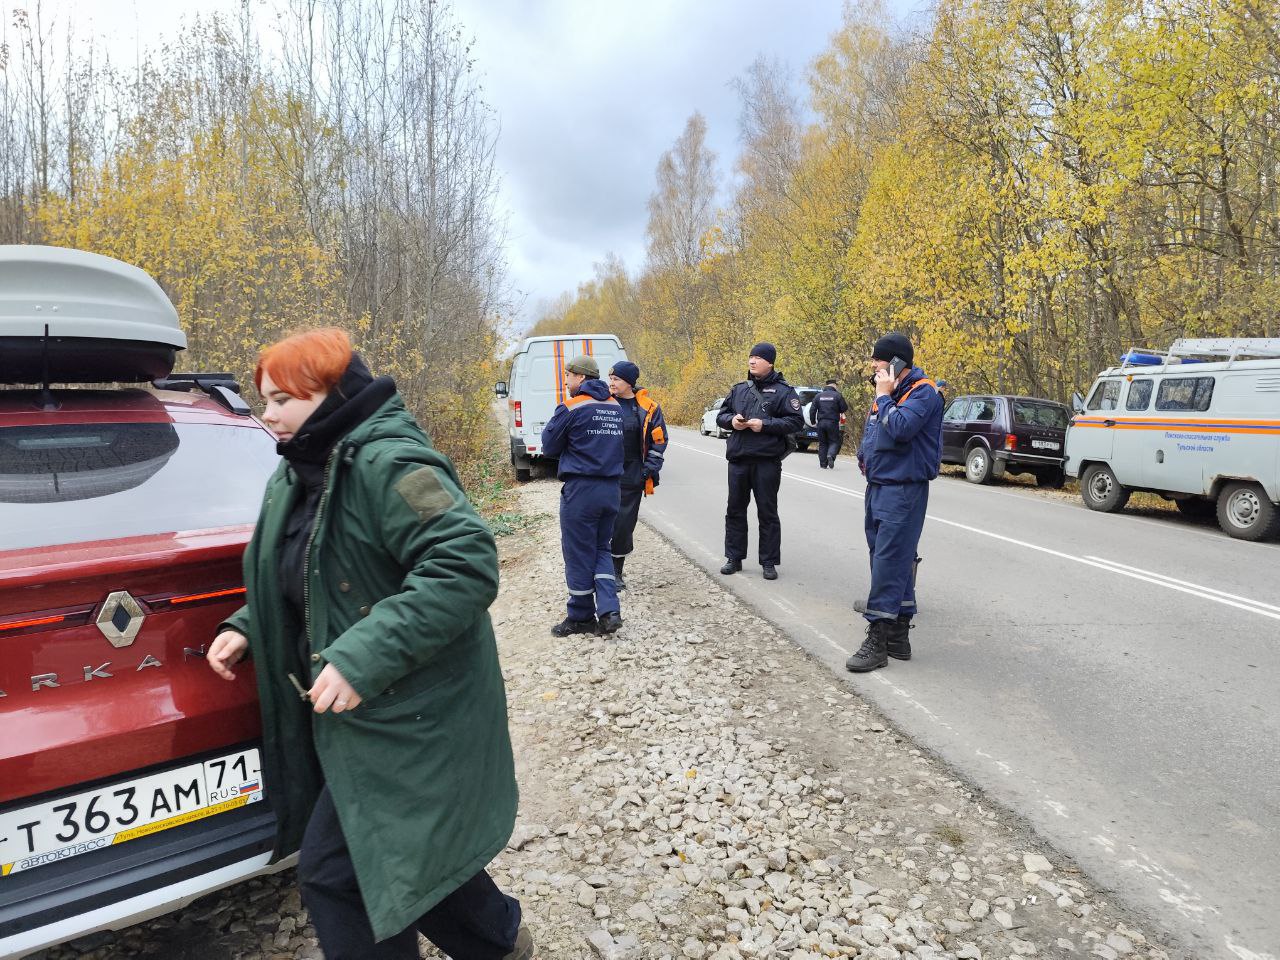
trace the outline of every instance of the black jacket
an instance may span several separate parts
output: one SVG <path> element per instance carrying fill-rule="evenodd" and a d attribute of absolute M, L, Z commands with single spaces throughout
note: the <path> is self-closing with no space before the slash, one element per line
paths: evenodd
<path fill-rule="evenodd" d="M 815 424 L 827 423 L 839 425 L 840 415 L 847 412 L 848 406 L 841 393 L 834 386 L 827 386 L 817 394 L 812 403 L 812 417 Z"/>
<path fill-rule="evenodd" d="M 717 417 L 718 426 L 730 432 L 726 444 L 726 457 L 731 461 L 750 459 L 780 459 L 788 453 L 787 436 L 804 427 L 800 400 L 793 388 L 788 385 L 780 372 L 775 369 L 759 381 L 752 379 L 736 384 L 730 391 Z M 759 433 L 749 430 L 735 430 L 731 424 L 736 413 L 747 419 L 760 418 L 764 425 Z"/>

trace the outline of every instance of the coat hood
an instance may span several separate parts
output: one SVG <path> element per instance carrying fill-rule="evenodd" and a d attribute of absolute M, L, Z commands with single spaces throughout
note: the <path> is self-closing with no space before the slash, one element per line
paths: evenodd
<path fill-rule="evenodd" d="M 576 392 L 578 394 L 586 394 L 597 400 L 607 400 L 611 395 L 608 386 L 601 379 L 587 379 L 581 385 Z"/>

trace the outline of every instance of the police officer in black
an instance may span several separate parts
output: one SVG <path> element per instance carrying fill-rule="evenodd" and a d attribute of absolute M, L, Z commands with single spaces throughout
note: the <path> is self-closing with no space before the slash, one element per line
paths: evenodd
<path fill-rule="evenodd" d="M 741 571 L 748 544 L 747 506 L 754 495 L 759 525 L 759 560 L 765 580 L 777 580 L 776 566 L 780 561 L 781 528 L 777 507 L 777 497 L 781 475 L 781 461 L 789 451 L 788 436 L 803 428 L 800 398 L 774 367 L 776 349 L 772 343 L 762 342 L 752 347 L 749 358 L 749 378 L 731 389 L 716 420 L 720 428 L 731 431 L 726 444 L 728 467 L 728 498 L 725 527 L 725 563 L 720 572 L 727 575 Z"/>
<path fill-rule="evenodd" d="M 823 390 L 818 393 L 812 402 L 812 416 L 818 432 L 818 452 L 820 467 L 833 469 L 842 444 L 841 416 L 847 412 L 849 406 L 836 386 L 837 380 L 828 379 Z"/>

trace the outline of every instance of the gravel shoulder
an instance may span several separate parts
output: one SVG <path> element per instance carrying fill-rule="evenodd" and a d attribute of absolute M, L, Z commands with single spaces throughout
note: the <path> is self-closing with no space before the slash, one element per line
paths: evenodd
<path fill-rule="evenodd" d="M 493 613 L 502 655 L 521 790 L 520 819 L 513 839 L 491 868 L 499 885 L 521 899 L 542 958 L 622 960 L 851 957 L 914 960 L 1044 957 L 1181 958 L 1065 860 L 898 731 L 852 691 L 648 528 L 639 529 L 623 596 L 624 628 L 612 638 L 552 638 L 548 628 L 563 616 L 564 585 L 557 523 L 558 483 L 524 485 L 516 494 L 524 521 L 500 541 L 503 585 Z M 203 898 L 175 915 L 45 952 L 41 960 L 153 957 L 169 960 L 314 960 L 321 957 L 290 871 Z M 423 957 L 440 956 L 424 942 Z"/>

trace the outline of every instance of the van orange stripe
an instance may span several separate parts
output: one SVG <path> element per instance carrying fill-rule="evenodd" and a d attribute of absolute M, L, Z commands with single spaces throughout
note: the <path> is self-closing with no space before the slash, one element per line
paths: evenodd
<path fill-rule="evenodd" d="M 563 354 L 563 342 L 556 339 L 553 343 L 554 370 L 555 380 L 556 404 L 558 405 L 564 402 L 564 389 L 563 380 L 564 374 L 563 365 L 564 361 Z"/>
<path fill-rule="evenodd" d="M 1103 425 L 1107 419 L 1115 420 L 1118 424 L 1142 426 L 1154 422 L 1161 424 L 1173 423 L 1199 426 L 1250 426 L 1273 427 L 1280 426 L 1280 420 L 1262 419 L 1208 419 L 1204 418 L 1182 419 L 1176 416 L 1149 417 L 1143 418 L 1125 417 L 1122 413 L 1120 416 L 1110 417 L 1093 416 L 1088 418 L 1078 417 L 1073 421 L 1076 425 Z"/>

